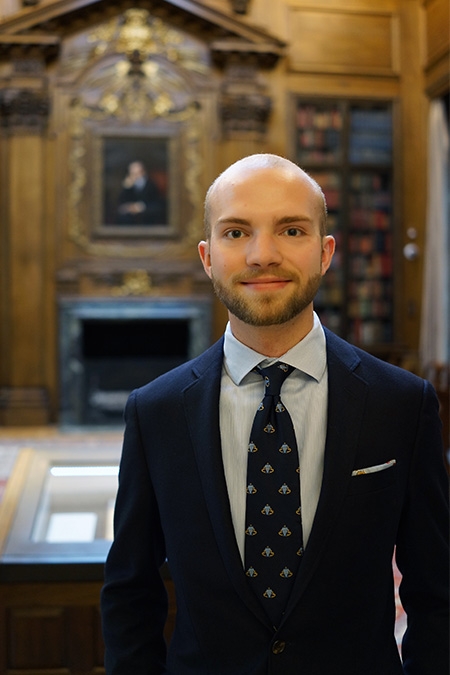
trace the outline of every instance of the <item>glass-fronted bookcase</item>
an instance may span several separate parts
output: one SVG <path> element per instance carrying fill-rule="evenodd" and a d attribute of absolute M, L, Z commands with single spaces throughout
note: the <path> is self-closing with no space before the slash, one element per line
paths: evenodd
<path fill-rule="evenodd" d="M 394 279 L 395 232 L 393 122 L 394 114 L 392 102 L 306 98 L 292 95 L 294 161 L 316 179 L 323 189 L 328 204 L 328 230 L 336 239 L 336 254 L 315 301 L 315 307 L 324 325 L 351 342 L 381 356 L 388 355 L 395 342 L 395 302 Z"/>

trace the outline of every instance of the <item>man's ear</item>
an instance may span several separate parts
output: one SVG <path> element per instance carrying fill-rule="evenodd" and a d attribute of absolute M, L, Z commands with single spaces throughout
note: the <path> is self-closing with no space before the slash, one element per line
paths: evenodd
<path fill-rule="evenodd" d="M 209 278 L 211 278 L 211 269 L 210 248 L 209 241 L 201 240 L 198 245 L 198 249 L 199 255 L 203 265 L 205 271 Z"/>
<path fill-rule="evenodd" d="M 322 266 L 321 270 L 323 276 L 330 266 L 334 254 L 335 248 L 335 240 L 333 236 L 329 235 L 323 237 L 322 248 Z"/>

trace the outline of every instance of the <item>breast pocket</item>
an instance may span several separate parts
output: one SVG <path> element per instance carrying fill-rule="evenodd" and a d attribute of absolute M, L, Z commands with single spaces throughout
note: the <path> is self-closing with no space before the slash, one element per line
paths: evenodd
<path fill-rule="evenodd" d="M 352 475 L 349 487 L 349 494 L 360 494 L 374 492 L 385 489 L 396 483 L 398 476 L 398 466 L 396 462 L 394 463 L 388 463 L 377 470 L 368 470 L 373 467 L 368 467 L 367 472 L 363 469 L 362 470 L 356 469 Z"/>

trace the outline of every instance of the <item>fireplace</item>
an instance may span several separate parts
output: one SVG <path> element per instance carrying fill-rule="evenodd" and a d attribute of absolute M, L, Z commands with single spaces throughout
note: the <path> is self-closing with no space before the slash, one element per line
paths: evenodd
<path fill-rule="evenodd" d="M 161 374 L 197 355 L 209 346 L 211 341 L 211 306 L 209 298 L 182 299 L 168 298 L 140 298 L 106 299 L 62 299 L 59 306 L 60 394 L 60 422 L 64 425 L 116 426 L 123 424 L 123 410 L 129 394 L 132 390 L 154 379 Z"/>

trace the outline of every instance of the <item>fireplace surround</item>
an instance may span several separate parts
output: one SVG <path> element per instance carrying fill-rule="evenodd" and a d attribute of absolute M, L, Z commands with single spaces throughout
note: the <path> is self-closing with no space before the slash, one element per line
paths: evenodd
<path fill-rule="evenodd" d="M 188 298 L 140 298 L 104 298 L 96 299 L 64 298 L 59 301 L 59 351 L 60 407 L 59 422 L 64 425 L 118 426 L 123 424 L 123 410 L 130 391 L 142 385 L 163 373 L 204 351 L 211 344 L 211 299 L 202 297 Z"/>

